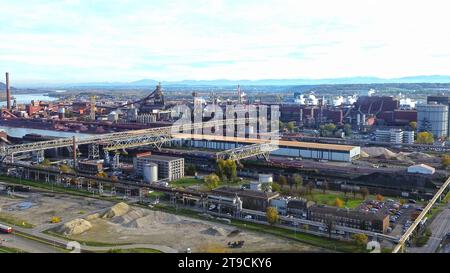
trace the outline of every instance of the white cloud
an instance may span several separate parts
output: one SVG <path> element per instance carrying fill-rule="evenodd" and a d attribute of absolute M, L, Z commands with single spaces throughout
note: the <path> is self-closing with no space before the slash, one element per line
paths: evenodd
<path fill-rule="evenodd" d="M 409 75 L 450 74 L 450 35 L 447 29 L 450 19 L 447 15 L 448 5 L 445 1 L 432 0 L 428 1 L 362 1 L 358 0 L 328 1 L 207 1 L 203 0 L 191 1 L 85 1 L 81 0 L 51 1 L 14 1 L 0 0 L 0 7 L 7 12 L 0 17 L 0 32 L 3 38 L 0 44 L 0 70 L 13 72 L 17 81 L 97 81 L 136 80 L 144 77 L 163 80 L 200 79 L 321 78 L 359 76 L 397 77 Z"/>

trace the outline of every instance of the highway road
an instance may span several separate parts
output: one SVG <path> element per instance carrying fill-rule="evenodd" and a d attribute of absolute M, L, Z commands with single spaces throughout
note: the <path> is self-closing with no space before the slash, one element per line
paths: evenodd
<path fill-rule="evenodd" d="M 407 248 L 407 252 L 416 253 L 435 253 L 438 248 L 440 243 L 443 238 L 450 230 L 450 202 L 442 212 L 437 215 L 429 226 L 430 230 L 432 231 L 432 235 L 429 239 L 428 243 L 424 247 Z"/>
<path fill-rule="evenodd" d="M 41 243 L 33 240 L 22 237 L 18 235 L 12 234 L 1 234 L 0 237 L 2 246 L 9 247 L 21 250 L 28 253 L 60 253 L 63 251 L 59 248 L 56 248 L 48 244 Z"/>

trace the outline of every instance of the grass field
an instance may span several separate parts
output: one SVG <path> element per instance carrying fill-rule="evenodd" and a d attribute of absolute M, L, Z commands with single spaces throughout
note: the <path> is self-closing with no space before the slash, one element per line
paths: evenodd
<path fill-rule="evenodd" d="M 23 251 L 18 249 L 12 248 L 1 246 L 0 247 L 0 253 L 26 253 Z"/>
<path fill-rule="evenodd" d="M 160 251 L 155 249 L 145 248 L 134 248 L 130 249 L 111 249 L 107 252 L 110 253 L 163 253 Z"/>
<path fill-rule="evenodd" d="M 32 228 L 34 227 L 32 224 L 25 221 L 17 218 L 0 212 L 0 221 L 6 223 L 16 226 L 19 226 L 25 228 Z"/>
<path fill-rule="evenodd" d="M 178 187 L 187 187 L 197 185 L 204 185 L 204 181 L 203 179 L 199 179 L 192 177 L 186 177 L 170 182 L 170 186 L 171 185 Z"/>
<path fill-rule="evenodd" d="M 324 193 L 321 191 L 313 191 L 313 195 L 306 195 L 305 198 L 318 204 L 321 204 L 333 206 L 335 205 L 335 200 L 338 198 L 344 201 L 344 207 L 351 208 L 355 208 L 359 206 L 360 204 L 364 202 L 364 198 L 363 200 L 358 194 L 355 199 L 352 194 L 348 193 L 346 197 L 343 193 L 334 192 L 326 191 L 328 192 Z M 374 196 L 368 196 L 367 199 L 374 199 Z"/>

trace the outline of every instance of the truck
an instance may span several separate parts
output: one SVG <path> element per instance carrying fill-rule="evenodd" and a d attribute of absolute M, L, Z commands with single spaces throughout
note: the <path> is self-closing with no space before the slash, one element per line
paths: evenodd
<path fill-rule="evenodd" d="M 14 230 L 10 227 L 5 225 L 0 224 L 0 232 L 5 233 L 12 233 L 13 231 Z"/>

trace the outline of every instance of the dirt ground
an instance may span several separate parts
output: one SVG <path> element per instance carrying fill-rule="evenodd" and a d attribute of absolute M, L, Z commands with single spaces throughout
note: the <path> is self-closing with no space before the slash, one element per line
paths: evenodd
<path fill-rule="evenodd" d="M 298 242 L 266 234 L 241 230 L 237 230 L 233 227 L 228 225 L 185 217 L 148 209 L 132 207 L 130 211 L 124 215 L 106 219 L 101 218 L 89 219 L 93 227 L 88 231 L 79 235 L 74 235 L 70 237 L 75 240 L 116 244 L 148 244 L 166 246 L 181 252 L 189 248 L 194 252 L 322 252 L 326 250 Z M 27 198 L 11 198 L 4 194 L 0 194 L 0 203 L 1 213 L 33 224 L 38 230 L 48 225 L 53 216 L 60 217 L 62 221 L 78 218 L 84 218 L 89 214 L 101 213 L 114 204 L 112 202 L 83 197 L 60 194 L 50 194 L 34 191 L 25 194 Z M 244 246 L 240 248 L 232 249 L 226 245 L 230 242 L 241 241 L 245 241 Z"/>
<path fill-rule="evenodd" d="M 227 225 L 189 218 L 152 210 L 138 208 L 132 210 L 124 216 L 107 219 L 98 218 L 90 221 L 93 226 L 92 229 L 80 235 L 70 237 L 75 240 L 90 241 L 109 243 L 127 244 L 132 243 L 165 245 L 179 251 L 183 251 L 190 247 L 193 252 L 319 252 L 324 250 L 298 242 L 270 235 L 259 233 L 239 230 Z M 228 242 L 240 241 L 241 240 L 245 241 L 243 248 L 232 249 L 227 247 Z"/>
<path fill-rule="evenodd" d="M 107 208 L 107 207 L 111 206 L 111 202 L 83 197 L 57 194 L 53 195 L 39 192 L 31 192 L 25 194 L 28 198 L 12 198 L 5 195 L 0 195 L 0 203 L 1 213 L 2 213 L 27 222 L 37 226 L 44 224 L 48 224 L 53 216 L 60 217 L 62 221 L 76 217 L 80 215 Z"/>

